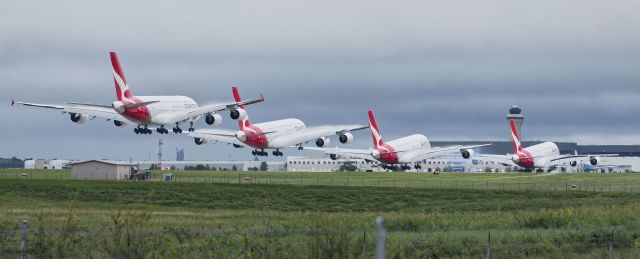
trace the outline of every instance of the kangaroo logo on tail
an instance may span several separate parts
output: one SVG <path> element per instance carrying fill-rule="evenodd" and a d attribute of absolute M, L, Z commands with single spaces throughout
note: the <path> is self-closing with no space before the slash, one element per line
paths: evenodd
<path fill-rule="evenodd" d="M 522 150 L 521 142 L 520 141 L 520 137 L 516 129 L 515 123 L 513 119 L 510 119 L 509 121 L 512 140 L 514 147 L 514 152 L 517 153 L 521 152 Z"/>
<path fill-rule="evenodd" d="M 127 84 L 126 79 L 120 64 L 118 57 L 116 53 L 112 51 L 110 54 L 111 61 L 113 69 L 113 75 L 115 84 L 117 101 L 127 100 L 133 96 Z"/>
<path fill-rule="evenodd" d="M 372 110 L 368 111 L 369 120 L 369 124 L 372 134 L 374 148 L 379 148 L 377 147 L 384 144 L 384 143 L 377 124 L 374 114 Z"/>

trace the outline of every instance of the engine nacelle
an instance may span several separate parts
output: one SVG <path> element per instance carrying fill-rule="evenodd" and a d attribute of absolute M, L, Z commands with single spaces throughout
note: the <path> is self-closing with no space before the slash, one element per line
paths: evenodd
<path fill-rule="evenodd" d="M 589 162 L 590 160 L 590 164 L 594 166 L 598 164 L 600 160 L 600 158 L 598 157 L 592 156 L 594 157 L 590 157 Z"/>
<path fill-rule="evenodd" d="M 578 162 L 576 161 L 571 161 L 569 162 L 570 166 L 575 167 L 577 166 Z"/>
<path fill-rule="evenodd" d="M 343 144 L 348 144 L 352 142 L 354 137 L 353 136 L 350 132 L 346 132 L 346 133 L 340 135 L 339 137 L 339 141 Z"/>
<path fill-rule="evenodd" d="M 113 109 L 118 113 L 120 114 L 124 113 L 125 110 L 124 105 L 121 101 L 114 101 L 112 104 Z"/>
<path fill-rule="evenodd" d="M 216 113 L 217 114 L 207 114 L 205 118 L 205 122 L 209 125 L 216 126 L 220 125 L 222 122 L 222 116 Z"/>
<path fill-rule="evenodd" d="M 340 158 L 342 157 L 336 154 L 331 154 L 329 155 L 330 159 L 335 160 L 339 159 Z"/>
<path fill-rule="evenodd" d="M 208 140 L 203 138 L 194 138 L 195 143 L 198 145 L 207 144 L 208 142 Z"/>
<path fill-rule="evenodd" d="M 71 121 L 76 122 L 74 123 L 82 124 L 86 122 L 89 118 L 89 116 L 75 113 L 70 113 L 70 117 Z"/>
<path fill-rule="evenodd" d="M 235 133 L 235 137 L 239 140 L 243 142 L 247 140 L 247 136 L 245 132 L 243 131 L 238 131 Z"/>
<path fill-rule="evenodd" d="M 471 149 L 461 149 L 461 154 L 464 159 L 469 159 L 471 158 L 475 155 L 475 151 Z"/>
<path fill-rule="evenodd" d="M 316 141 L 316 145 L 319 147 L 326 147 L 330 145 L 330 139 L 327 137 L 321 137 L 323 138 L 318 138 Z"/>
<path fill-rule="evenodd" d="M 121 121 L 115 120 L 113 121 L 115 126 L 119 127 L 123 128 L 121 127 L 126 127 L 127 125 L 127 123 Z"/>
<path fill-rule="evenodd" d="M 247 117 L 248 116 L 245 110 L 243 109 L 236 109 L 230 112 L 230 117 L 234 120 L 245 120 Z"/>

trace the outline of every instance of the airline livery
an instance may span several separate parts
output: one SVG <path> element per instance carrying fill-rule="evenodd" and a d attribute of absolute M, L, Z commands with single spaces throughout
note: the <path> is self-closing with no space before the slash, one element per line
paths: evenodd
<path fill-rule="evenodd" d="M 471 150 L 462 150 L 462 155 L 465 159 L 474 158 L 474 159 L 492 161 L 517 166 L 526 170 L 538 169 L 538 171 L 544 171 L 544 169 L 552 170 L 559 165 L 567 162 L 574 167 L 581 163 L 587 162 L 594 166 L 598 164 L 601 157 L 617 156 L 616 154 L 594 155 L 560 155 L 558 146 L 552 142 L 546 142 L 523 148 L 521 142 L 520 135 L 514 119 L 508 119 L 509 127 L 514 150 L 514 155 L 493 155 L 485 154 L 477 155 Z"/>
<path fill-rule="evenodd" d="M 238 148 L 243 147 L 255 148 L 251 153 L 255 156 L 266 156 L 269 154 L 264 149 L 276 149 L 271 153 L 275 156 L 281 156 L 284 154 L 279 150 L 288 147 L 297 146 L 299 150 L 303 148 L 302 144 L 315 140 L 316 145 L 320 147 L 325 147 L 330 144 L 330 140 L 329 136 L 337 135 L 340 142 L 344 144 L 352 142 L 353 136 L 351 132 L 367 128 L 369 126 L 363 125 L 339 125 L 308 127 L 300 120 L 291 118 L 254 124 L 250 122 L 247 112 L 244 106 L 241 105 L 231 109 L 231 118 L 238 121 L 239 131 L 234 131 L 215 129 L 198 129 L 188 134 L 195 139 L 195 143 L 199 145 L 207 143 L 210 141 L 215 142 L 219 141 L 231 144 Z M 237 88 L 233 86 L 232 90 L 234 98 L 237 103 L 243 102 Z"/>
<path fill-rule="evenodd" d="M 135 96 L 129 88 L 116 52 L 109 52 L 113 69 L 113 75 L 115 83 L 116 99 L 111 105 L 105 105 L 69 102 L 63 105 L 54 105 L 11 101 L 13 105 L 17 104 L 28 106 L 62 110 L 63 113 L 69 113 L 71 121 L 80 124 L 97 117 L 113 121 L 116 126 L 123 127 L 130 123 L 139 125 L 133 130 L 137 134 L 151 134 L 152 130 L 148 126 L 156 126 L 155 130 L 161 134 L 167 134 L 168 130 L 164 127 L 175 125 L 172 129 L 174 133 L 181 133 L 180 123 L 186 122 L 190 124 L 189 131 L 194 131 L 193 123 L 204 115 L 207 124 L 217 126 L 222 122 L 222 118 L 217 112 L 234 109 L 239 106 L 261 102 L 265 99 L 262 97 L 245 101 L 215 104 L 200 107 L 193 99 L 185 96 Z"/>
<path fill-rule="evenodd" d="M 306 149 L 323 151 L 330 156 L 331 159 L 338 159 L 342 157 L 356 158 L 360 158 L 368 160 L 374 159 L 382 163 L 384 168 L 388 165 L 392 165 L 399 164 L 403 170 L 408 170 L 412 167 L 408 165 L 413 165 L 415 169 L 421 169 L 421 163 L 425 163 L 426 159 L 460 151 L 463 152 L 474 148 L 491 145 L 487 144 L 470 146 L 465 146 L 459 145 L 447 147 L 431 147 L 430 143 L 426 136 L 419 134 L 415 134 L 385 142 L 382 137 L 373 112 L 374 111 L 368 110 L 369 122 L 369 127 L 371 131 L 373 140 L 373 148 L 369 149 L 354 149 L 326 148 L 306 147 Z"/>

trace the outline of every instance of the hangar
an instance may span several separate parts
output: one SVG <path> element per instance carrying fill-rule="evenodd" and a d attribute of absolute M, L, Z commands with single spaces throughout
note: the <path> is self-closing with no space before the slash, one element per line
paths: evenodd
<path fill-rule="evenodd" d="M 121 161 L 103 160 L 89 160 L 87 161 L 83 161 L 71 164 L 72 179 L 83 180 L 89 179 L 96 180 L 126 180 L 133 172 L 137 172 L 136 164 Z"/>

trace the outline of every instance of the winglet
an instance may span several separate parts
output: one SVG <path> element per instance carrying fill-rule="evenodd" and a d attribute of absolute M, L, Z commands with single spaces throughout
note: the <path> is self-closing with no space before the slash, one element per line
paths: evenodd
<path fill-rule="evenodd" d="M 262 101 L 266 100 L 265 99 L 263 95 L 264 94 L 260 94 L 260 100 Z"/>

